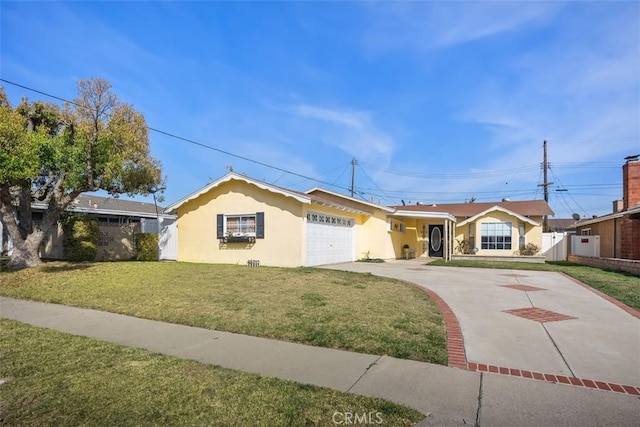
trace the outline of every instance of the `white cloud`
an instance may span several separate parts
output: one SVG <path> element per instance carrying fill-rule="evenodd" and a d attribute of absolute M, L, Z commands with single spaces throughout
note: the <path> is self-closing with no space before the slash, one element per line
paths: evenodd
<path fill-rule="evenodd" d="M 317 131 L 322 142 L 326 144 L 335 146 L 352 156 L 363 160 L 387 163 L 394 152 L 395 142 L 393 138 L 383 131 L 379 129 L 372 119 L 370 113 L 348 109 L 333 109 L 304 104 L 288 107 L 285 110 L 301 118 L 322 122 L 323 126 L 310 126 Z"/>
<path fill-rule="evenodd" d="M 416 49 L 420 51 L 450 47 L 544 22 L 559 8 L 559 4 L 544 2 L 488 2 L 426 2 L 366 3 L 365 7 L 369 13 L 370 25 L 364 36 L 365 45 L 368 50 L 376 52 L 405 48 Z"/>

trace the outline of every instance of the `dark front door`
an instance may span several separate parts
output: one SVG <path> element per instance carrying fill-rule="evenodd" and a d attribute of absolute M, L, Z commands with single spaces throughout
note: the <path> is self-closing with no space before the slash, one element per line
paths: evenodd
<path fill-rule="evenodd" d="M 428 253 L 429 257 L 443 257 L 443 246 L 444 241 L 443 230 L 443 225 L 429 225 L 429 249 Z"/>

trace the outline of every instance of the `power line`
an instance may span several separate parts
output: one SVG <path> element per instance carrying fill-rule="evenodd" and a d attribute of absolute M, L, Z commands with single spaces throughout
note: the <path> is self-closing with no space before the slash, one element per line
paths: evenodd
<path fill-rule="evenodd" d="M 578 208 L 586 215 L 588 215 L 586 211 L 573 197 L 568 191 L 567 193 L 568 195 Z M 554 172 L 553 168 L 550 168 L 551 173 L 556 181 L 558 182 L 558 185 L 562 185 L 560 181 L 558 176 Z M 564 192 L 560 192 L 561 196 L 564 200 Z M 563 185 L 562 188 L 566 188 Z"/>
<path fill-rule="evenodd" d="M 478 172 L 450 173 L 429 173 L 414 171 L 409 171 L 394 169 L 384 168 L 364 162 L 358 162 L 362 167 L 379 172 L 393 175 L 427 179 L 458 179 L 481 178 L 488 178 L 507 175 L 513 175 L 519 173 L 529 172 L 538 169 L 539 165 L 537 164 L 527 165 L 517 168 L 490 171 Z"/>
<path fill-rule="evenodd" d="M 520 167 L 501 170 L 459 173 L 431 173 L 385 168 L 364 162 L 358 161 L 361 170 L 377 188 L 359 188 L 363 191 L 367 191 L 370 195 L 390 200 L 395 199 L 389 193 L 399 193 L 403 195 L 438 195 L 461 194 L 465 195 L 474 194 L 482 194 L 486 195 L 493 194 L 498 197 L 506 192 L 500 191 L 444 191 L 440 192 L 434 191 L 405 191 L 384 190 L 377 185 L 366 172 L 367 169 L 387 174 L 426 179 L 454 179 L 489 178 L 531 172 L 539 168 L 539 164 L 524 165 Z M 304 179 L 300 183 L 307 181 L 315 182 L 350 192 L 350 188 L 335 184 L 346 171 L 346 167 L 334 182 L 329 182 L 302 174 L 211 146 L 170 132 L 147 126 L 148 130 L 168 137 L 258 165 L 282 172 L 276 182 L 286 174 Z M 620 168 L 619 163 L 611 162 L 549 162 L 549 166 L 556 169 L 575 168 Z M 84 106 L 73 101 L 2 78 L 0 78 L 2 82 L 57 100 L 83 108 Z M 561 188 L 575 188 L 579 190 L 598 189 L 598 190 L 619 188 L 619 184 L 577 184 Z M 535 192 L 529 191 L 509 191 L 509 196 L 531 194 L 535 197 L 539 194 L 537 188 Z M 345 167 L 341 165 L 331 171 Z"/>
<path fill-rule="evenodd" d="M 233 157 L 255 164 L 269 168 L 295 176 L 330 186 L 348 190 L 346 187 L 337 186 L 319 179 L 300 174 L 277 166 L 272 165 L 227 151 L 181 136 L 149 126 L 147 126 L 147 130 L 175 139 L 210 150 Z M 1 78 L 0 81 L 55 99 L 64 102 L 83 108 L 83 106 L 73 101 L 39 90 Z"/>

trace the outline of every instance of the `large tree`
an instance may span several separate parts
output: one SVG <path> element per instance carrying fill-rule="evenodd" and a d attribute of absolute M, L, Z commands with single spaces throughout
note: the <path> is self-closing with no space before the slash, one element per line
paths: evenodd
<path fill-rule="evenodd" d="M 149 194 L 161 187 L 162 177 L 159 162 L 149 154 L 148 130 L 144 117 L 131 106 L 120 101 L 107 81 L 102 79 L 89 79 L 77 82 L 78 98 L 62 107 L 42 102 L 28 102 L 25 98 L 16 108 L 12 108 L 0 86 L 0 220 L 12 239 L 14 247 L 9 266 L 15 268 L 29 267 L 40 264 L 39 250 L 43 240 L 69 204 L 81 193 L 103 190 L 114 196 L 121 194 Z M 32 221 L 32 203 L 40 203 L 46 207 L 41 220 Z"/>

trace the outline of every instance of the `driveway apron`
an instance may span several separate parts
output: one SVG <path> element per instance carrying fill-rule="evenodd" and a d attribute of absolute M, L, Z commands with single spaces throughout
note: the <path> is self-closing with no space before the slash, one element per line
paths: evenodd
<path fill-rule="evenodd" d="M 476 364 L 485 364 L 517 370 L 636 386 L 640 386 L 640 320 L 597 294 L 559 273 L 550 272 L 443 267 L 435 267 L 414 261 L 394 261 L 378 264 L 361 262 L 332 265 L 326 268 L 369 273 L 381 276 L 404 280 L 433 291 L 449 305 L 458 320 L 463 338 L 467 361 Z"/>

